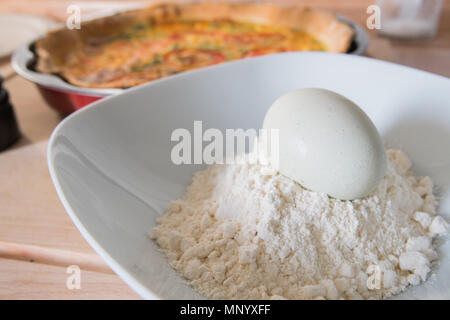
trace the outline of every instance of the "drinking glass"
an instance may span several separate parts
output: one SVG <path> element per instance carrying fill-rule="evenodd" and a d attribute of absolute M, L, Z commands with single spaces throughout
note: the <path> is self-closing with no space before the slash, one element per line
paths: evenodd
<path fill-rule="evenodd" d="M 442 6 L 442 0 L 378 0 L 376 2 L 380 9 L 381 19 L 381 27 L 378 31 L 380 35 L 397 38 L 409 39 L 428 38 L 435 36 L 437 29 L 440 14 Z"/>

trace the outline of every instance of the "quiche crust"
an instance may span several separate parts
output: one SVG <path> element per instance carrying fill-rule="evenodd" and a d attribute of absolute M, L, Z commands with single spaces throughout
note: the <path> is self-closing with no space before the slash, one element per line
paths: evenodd
<path fill-rule="evenodd" d="M 50 32 L 44 37 L 35 42 L 35 51 L 37 55 L 36 71 L 44 73 L 56 74 L 63 77 L 69 82 L 78 86 L 96 88 L 109 88 L 128 87 L 143 82 L 133 81 L 132 76 L 127 76 L 100 84 L 92 84 L 77 78 L 65 67 L 68 55 L 82 49 L 86 39 L 91 43 L 96 41 L 101 42 L 119 32 L 140 22 L 165 23 L 196 20 L 209 21 L 226 19 L 237 22 L 242 22 L 289 28 L 305 32 L 322 43 L 328 52 L 342 53 L 347 51 L 354 36 L 354 30 L 346 24 L 338 20 L 336 16 L 330 13 L 309 8 L 293 7 L 282 7 L 271 5 L 238 4 L 216 3 L 198 3 L 194 4 L 159 4 L 147 8 L 123 12 L 110 16 L 81 23 L 80 30 L 64 28 Z"/>

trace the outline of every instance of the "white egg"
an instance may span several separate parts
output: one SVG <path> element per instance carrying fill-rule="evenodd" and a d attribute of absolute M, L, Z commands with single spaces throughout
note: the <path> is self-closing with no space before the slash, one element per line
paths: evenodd
<path fill-rule="evenodd" d="M 325 193 L 332 197 L 343 200 L 351 200 L 365 197 L 374 191 L 385 174 L 387 165 L 386 153 L 380 136 L 376 128 L 365 112 L 353 102 L 343 96 L 329 90 L 313 88 L 294 90 L 284 95 L 274 102 L 265 116 L 263 129 L 279 129 L 279 146 L 278 171 L 310 190 Z"/>

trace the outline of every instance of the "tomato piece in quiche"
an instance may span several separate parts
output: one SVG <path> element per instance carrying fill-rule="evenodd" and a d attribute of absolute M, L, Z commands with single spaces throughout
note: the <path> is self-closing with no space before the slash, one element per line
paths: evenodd
<path fill-rule="evenodd" d="M 187 48 L 183 49 L 172 50 L 167 52 L 164 57 L 164 63 L 168 66 L 173 67 L 173 69 L 181 71 L 203 67 L 219 63 L 225 61 L 225 57 L 223 53 L 218 50 L 209 50 L 193 48 Z"/>

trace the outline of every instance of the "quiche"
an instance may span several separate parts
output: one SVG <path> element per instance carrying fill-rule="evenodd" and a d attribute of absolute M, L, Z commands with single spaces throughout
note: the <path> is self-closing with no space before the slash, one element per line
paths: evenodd
<path fill-rule="evenodd" d="M 314 50 L 312 51 L 347 52 L 354 35 L 353 29 L 346 24 L 339 21 L 334 14 L 308 8 L 290 7 L 279 7 L 271 5 L 212 3 L 199 3 L 195 4 L 161 4 L 142 9 L 120 13 L 115 15 L 82 23 L 80 29 L 62 29 L 54 31 L 34 43 L 37 56 L 36 70 L 43 73 L 57 74 L 70 83 L 77 86 L 93 88 L 125 88 L 185 71 L 233 60 L 280 52 Z"/>

